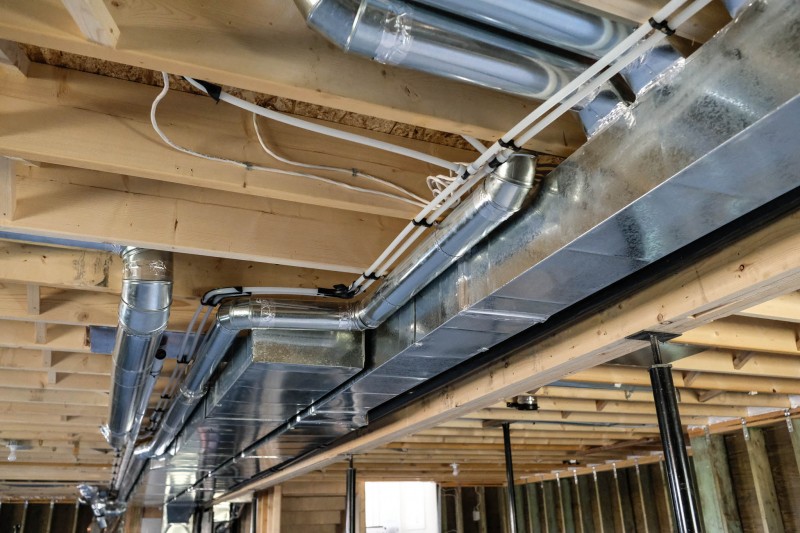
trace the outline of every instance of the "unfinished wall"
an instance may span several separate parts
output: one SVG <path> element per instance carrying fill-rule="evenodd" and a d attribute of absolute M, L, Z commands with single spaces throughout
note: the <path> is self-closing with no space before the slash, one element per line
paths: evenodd
<path fill-rule="evenodd" d="M 747 430 L 747 438 L 741 430 L 722 435 L 699 435 L 691 439 L 698 494 L 705 531 L 717 533 L 800 533 L 800 423 L 793 421 L 791 433 L 785 422 Z M 590 475 L 549 480 L 516 486 L 517 531 L 521 533 L 592 532 L 658 532 L 671 533 L 674 526 L 663 463 L 652 463 L 618 470 L 598 472 L 596 480 Z M 501 487 L 453 487 L 442 489 L 442 531 L 456 533 L 508 533 L 506 491 Z M 473 511 L 477 506 L 480 512 L 474 521 Z"/>
<path fill-rule="evenodd" d="M 344 476 L 331 476 L 324 479 L 303 477 L 286 484 L 282 485 L 280 533 L 297 533 L 301 531 L 311 533 L 339 533 L 344 531 L 345 492 L 345 483 Z"/>

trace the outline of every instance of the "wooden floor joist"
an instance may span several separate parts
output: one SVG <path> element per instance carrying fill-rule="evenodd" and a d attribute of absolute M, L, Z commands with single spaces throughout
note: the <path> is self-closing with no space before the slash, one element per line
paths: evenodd
<path fill-rule="evenodd" d="M 363 58 L 342 53 L 306 26 L 296 7 L 281 0 L 271 0 L 255 4 L 244 0 L 227 1 L 224 9 L 187 0 L 172 0 L 166 10 L 152 11 L 143 5 L 125 4 L 110 10 L 123 38 L 114 49 L 87 42 L 58 0 L 47 0 L 33 3 L 22 0 L 4 0 L 0 37 L 112 61 L 185 75 L 227 85 L 380 118 L 449 132 L 470 134 L 480 138 L 495 139 L 531 111 L 536 102 L 434 76 L 371 62 Z M 544 152 L 565 156 L 583 142 L 584 136 L 574 117 L 568 115 L 538 137 L 532 147 Z"/>

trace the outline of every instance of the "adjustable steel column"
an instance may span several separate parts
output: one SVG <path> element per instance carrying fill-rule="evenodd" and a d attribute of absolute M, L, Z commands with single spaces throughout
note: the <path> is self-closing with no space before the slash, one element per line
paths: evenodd
<path fill-rule="evenodd" d="M 355 519 L 356 511 L 356 471 L 353 465 L 352 455 L 349 460 L 349 467 L 346 476 L 346 496 L 345 533 L 356 533 L 356 523 Z"/>
<path fill-rule="evenodd" d="M 686 449 L 670 364 L 664 364 L 661 357 L 659 333 L 648 333 L 653 355 L 654 363 L 649 370 L 665 460 L 670 492 L 676 522 L 680 533 L 702 533 L 698 511 L 697 498 L 695 493 L 693 473 Z"/>
<path fill-rule="evenodd" d="M 516 504 L 513 465 L 510 435 L 509 421 L 502 424 L 505 456 L 505 461 L 507 480 L 507 497 L 508 505 L 509 533 L 517 533 L 516 512 Z"/>

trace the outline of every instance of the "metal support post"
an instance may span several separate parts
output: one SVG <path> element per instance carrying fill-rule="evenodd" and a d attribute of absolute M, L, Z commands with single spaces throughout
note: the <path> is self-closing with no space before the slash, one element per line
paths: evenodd
<path fill-rule="evenodd" d="M 702 533 L 700 522 L 692 468 L 687 454 L 670 364 L 663 364 L 660 351 L 660 341 L 657 334 L 650 334 L 649 338 L 653 354 L 654 363 L 649 370 L 665 460 L 669 486 L 675 518 L 680 533 Z"/>
<path fill-rule="evenodd" d="M 258 499 L 254 494 L 251 501 L 250 526 L 250 533 L 257 533 L 258 509 Z"/>
<path fill-rule="evenodd" d="M 51 500 L 49 506 L 48 514 L 47 517 L 46 526 L 44 529 L 45 532 L 50 533 L 52 528 L 52 523 L 54 511 L 54 504 L 55 506 L 54 500 Z"/>
<path fill-rule="evenodd" d="M 356 471 L 353 465 L 352 455 L 349 460 L 349 465 L 346 476 L 346 498 L 345 533 L 356 533 L 356 523 L 355 519 L 356 515 Z"/>
<path fill-rule="evenodd" d="M 507 483 L 507 493 L 509 525 L 509 533 L 517 533 L 516 512 L 516 504 L 512 453 L 510 435 L 510 423 L 505 421 L 502 425 L 504 442 L 505 460 Z"/>
<path fill-rule="evenodd" d="M 19 529 L 20 533 L 25 533 L 26 527 L 27 518 L 29 505 L 29 501 L 25 499 L 23 507 L 23 512 L 22 521 Z"/>
<path fill-rule="evenodd" d="M 75 501 L 73 520 L 71 531 L 73 533 L 77 533 L 79 513 L 80 513 L 80 501 Z"/>

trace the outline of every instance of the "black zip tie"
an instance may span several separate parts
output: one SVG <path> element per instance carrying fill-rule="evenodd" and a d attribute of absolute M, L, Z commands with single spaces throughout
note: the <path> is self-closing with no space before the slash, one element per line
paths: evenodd
<path fill-rule="evenodd" d="M 493 170 L 497 168 L 503 163 L 496 158 L 493 158 L 492 160 L 488 162 L 488 166 Z"/>
<path fill-rule="evenodd" d="M 196 80 L 207 92 L 210 97 L 216 101 L 214 102 L 219 102 L 221 97 L 222 87 L 218 85 L 202 80 Z"/>
<path fill-rule="evenodd" d="M 376 275 L 373 271 L 369 274 L 363 273 L 362 276 L 365 279 L 373 280 L 377 281 L 381 279 L 381 277 Z"/>
<path fill-rule="evenodd" d="M 335 298 L 346 299 L 352 299 L 356 294 L 356 289 L 352 289 L 347 286 L 343 284 L 338 284 L 333 286 L 333 288 L 318 288 L 317 291 L 319 296 L 331 297 Z"/>
<path fill-rule="evenodd" d="M 501 138 L 496 142 L 502 147 L 506 149 L 510 149 L 516 152 L 520 151 L 521 147 L 517 146 L 514 142 L 512 138 L 512 140 L 507 142 Z"/>
<path fill-rule="evenodd" d="M 675 34 L 675 30 L 669 27 L 668 22 L 666 19 L 664 21 L 658 22 L 652 17 L 648 21 L 652 28 L 662 32 L 667 36 L 671 36 Z"/>
<path fill-rule="evenodd" d="M 412 219 L 412 221 L 411 221 L 413 225 L 419 227 L 421 226 L 429 228 L 433 226 L 433 224 L 424 219 L 421 221 L 417 221 L 416 219 Z"/>

